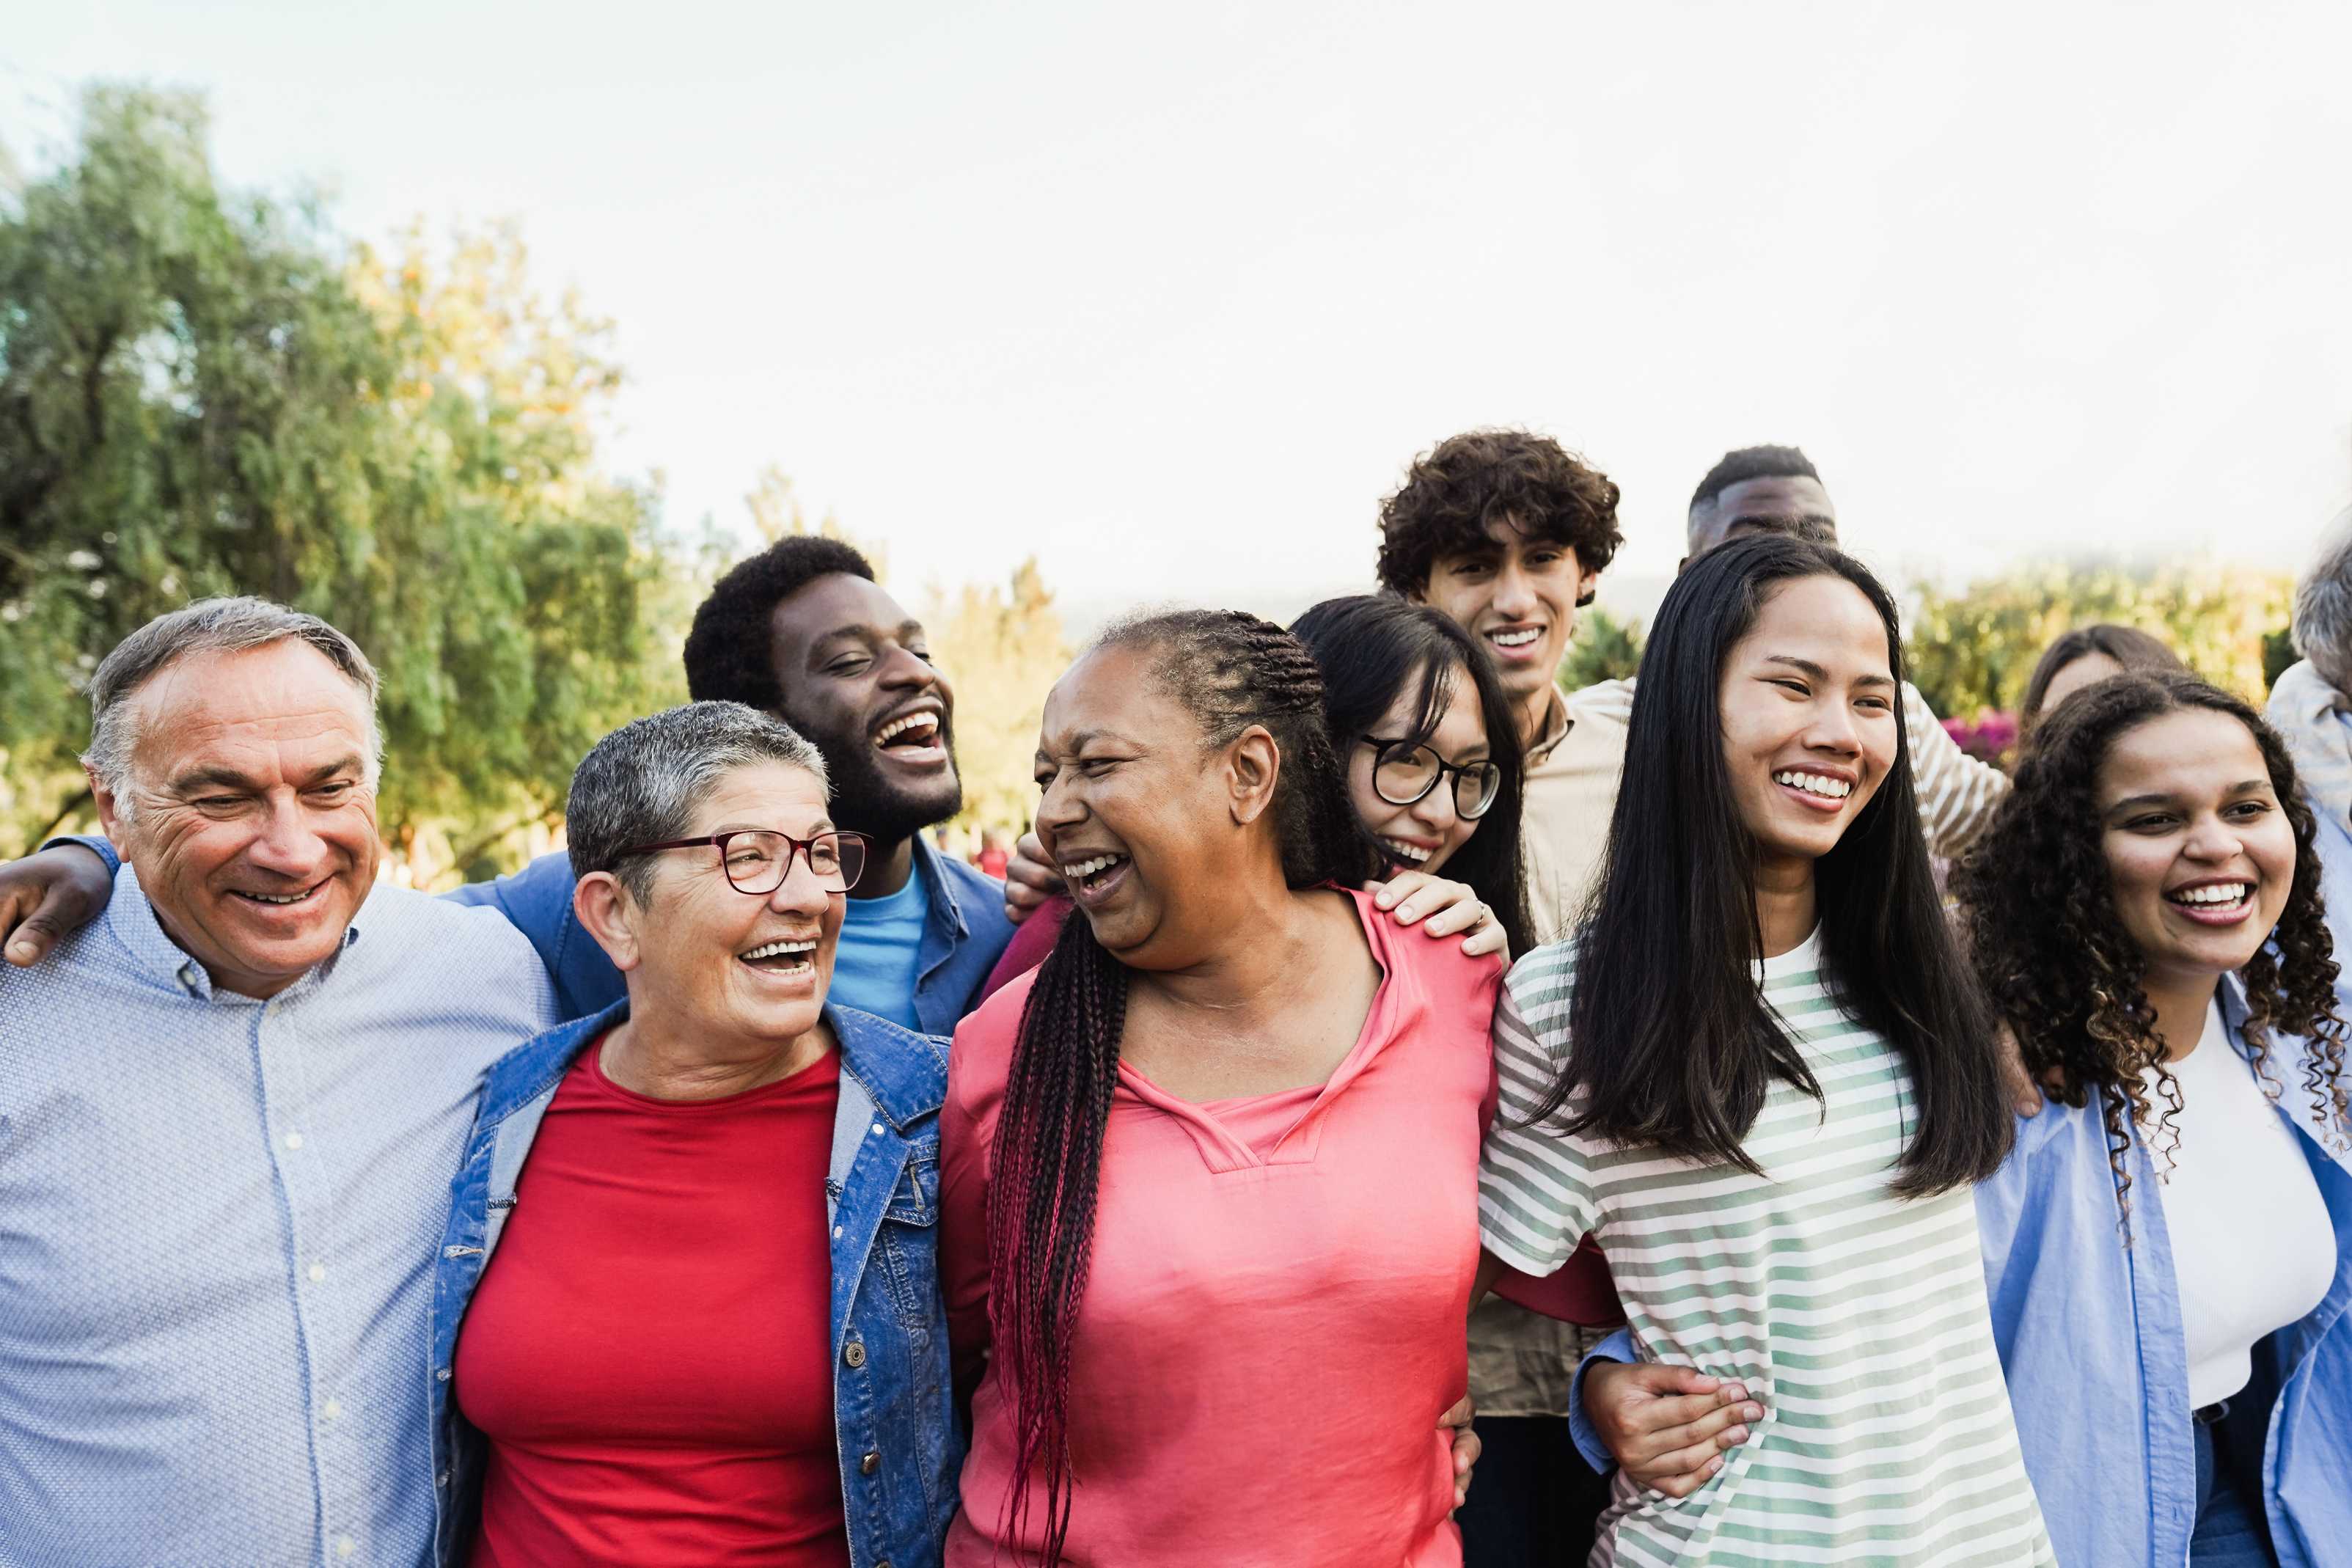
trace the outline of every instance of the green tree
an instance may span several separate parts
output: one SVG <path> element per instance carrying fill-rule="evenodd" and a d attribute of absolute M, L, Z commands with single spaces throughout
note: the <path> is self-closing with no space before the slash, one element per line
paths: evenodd
<path fill-rule="evenodd" d="M 1607 680 L 1633 678 L 1638 671 L 1643 641 L 1642 629 L 1637 623 L 1619 619 L 1597 605 L 1580 616 L 1575 637 L 1556 678 L 1561 689 L 1570 692 Z"/>
<path fill-rule="evenodd" d="M 107 647 L 153 615 L 207 594 L 255 592 L 324 615 L 355 637 L 383 668 L 389 766 L 382 811 L 385 837 L 429 879 L 510 826 L 552 813 L 581 751 L 614 721 L 671 697 L 677 685 L 681 575 L 656 536 L 656 496 L 598 475 L 592 430 L 620 377 L 604 351 L 605 330 L 568 299 L 550 307 L 529 289 L 522 247 L 510 233 L 460 237 L 439 263 L 416 232 L 386 255 L 345 250 L 312 206 L 223 192 L 212 175 L 202 101 L 187 95 L 101 87 L 86 94 L 76 155 L 0 201 L 0 851 L 11 852 L 83 798 L 74 757 L 87 739 L 87 677 Z"/>
<path fill-rule="evenodd" d="M 1914 592 L 1905 651 L 1911 679 L 1939 715 L 1965 719 L 1985 710 L 2014 711 L 2035 663 L 2052 640 L 2073 627 L 2102 621 L 2134 626 L 2164 638 L 2203 677 L 2258 700 L 2266 690 L 2263 639 L 2286 616 L 2292 586 L 2286 575 L 2208 563 L 2133 567 L 2112 563 L 2032 563 L 1952 593 L 1930 587 Z"/>
<path fill-rule="evenodd" d="M 1036 803 L 1033 766 L 1045 695 L 1071 660 L 1060 617 L 1033 557 L 1015 569 L 1006 587 L 966 585 L 950 597 L 935 590 L 924 618 L 932 634 L 934 657 L 954 688 L 957 759 L 964 788 L 964 808 L 957 821 L 970 827 L 1014 826 L 1030 821 Z"/>

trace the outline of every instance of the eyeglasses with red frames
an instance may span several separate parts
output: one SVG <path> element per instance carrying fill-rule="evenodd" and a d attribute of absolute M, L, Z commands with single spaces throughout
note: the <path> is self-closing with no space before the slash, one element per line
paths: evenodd
<path fill-rule="evenodd" d="M 772 894 L 786 881 L 795 858 L 803 858 L 825 891 L 845 893 L 856 883 L 867 858 L 871 840 L 854 831 L 824 831 L 803 840 L 776 830 L 740 829 L 716 835 L 635 846 L 618 851 L 616 858 L 674 849 L 716 847 L 726 879 L 738 891 L 755 896 Z"/>

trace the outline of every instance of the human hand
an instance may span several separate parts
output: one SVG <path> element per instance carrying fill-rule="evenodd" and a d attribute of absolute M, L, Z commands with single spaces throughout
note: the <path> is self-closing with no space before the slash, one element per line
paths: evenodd
<path fill-rule="evenodd" d="M 1454 1478 L 1454 1507 L 1457 1509 L 1465 1503 L 1475 1463 L 1482 1450 L 1482 1444 L 1472 1425 L 1475 1409 L 1474 1400 L 1466 1394 L 1441 1416 L 1441 1428 L 1451 1428 L 1453 1432 L 1451 1450 Z"/>
<path fill-rule="evenodd" d="M 1050 899 L 1065 892 L 1065 884 L 1056 868 L 1049 863 L 1041 840 L 1033 830 L 1022 835 L 1007 865 L 1005 882 L 1005 909 L 1008 919 L 1017 924 L 1024 921 Z"/>
<path fill-rule="evenodd" d="M 1417 871 L 1401 871 L 1384 882 L 1367 884 L 1367 890 L 1374 892 L 1376 907 L 1391 913 L 1401 926 L 1420 923 L 1427 935 L 1437 938 L 1465 931 L 1462 951 L 1473 956 L 1499 952 L 1507 963 L 1510 958 L 1507 935 L 1494 913 L 1467 885 Z"/>
<path fill-rule="evenodd" d="M 1594 1361 L 1581 1374 L 1584 1410 L 1622 1470 L 1642 1486 L 1677 1499 L 1688 1497 L 1715 1476 L 1724 1465 L 1723 1451 L 1743 1444 L 1764 1412 L 1740 1384 L 1682 1366 L 1661 1363 Z"/>
<path fill-rule="evenodd" d="M 110 899 L 112 878 L 102 859 L 93 851 L 77 845 L 61 845 L 0 866 L 0 952 L 8 963 L 22 967 L 39 962 L 59 940 L 90 921 Z"/>

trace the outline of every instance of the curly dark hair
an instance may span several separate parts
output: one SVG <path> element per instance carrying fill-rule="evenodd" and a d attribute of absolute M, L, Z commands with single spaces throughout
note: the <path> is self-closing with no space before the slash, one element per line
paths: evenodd
<path fill-rule="evenodd" d="M 2300 795 L 2285 743 L 2247 703 L 2184 672 L 2140 671 L 2117 675 L 2087 689 L 2046 716 L 2017 771 L 2013 790 L 1952 877 L 1979 979 L 2016 1034 L 2025 1067 L 2065 1104 L 2081 1107 L 2092 1087 L 2101 1090 L 2111 1165 L 2127 1225 L 2130 1181 L 2123 1160 L 2132 1140 L 2126 1115 L 2168 1150 L 2179 1147 L 2173 1116 L 2182 1104 L 2143 984 L 2147 963 L 2116 912 L 2095 797 L 2098 770 L 2123 733 L 2169 713 L 2198 710 L 2227 714 L 2252 734 L 2297 845 L 2293 887 L 2272 938 L 2240 972 L 2250 1008 L 2242 1034 L 2255 1071 L 2273 1102 L 2281 1091 L 2268 1062 L 2271 1041 L 2279 1033 L 2309 1038 L 2305 1087 L 2322 1106 L 2332 1102 L 2339 1126 L 2319 1131 L 2341 1139 L 2347 1112 L 2345 1027 L 2335 1003 L 2336 963 L 2322 900 L 2314 817 Z M 2156 1108 L 2142 1073 L 2152 1068 L 2156 1079 Z"/>
<path fill-rule="evenodd" d="M 731 700 L 774 714 L 782 712 L 783 694 L 775 673 L 771 620 L 777 604 L 819 576 L 840 574 L 874 581 L 875 573 L 866 556 L 846 542 L 821 536 L 793 535 L 738 563 L 722 575 L 697 611 L 683 651 L 689 694 L 693 700 Z"/>
<path fill-rule="evenodd" d="M 1451 437 L 1414 461 L 1401 487 L 1382 502 L 1380 517 L 1381 542 L 1377 566 L 1380 582 L 1390 591 L 1409 596 L 1425 588 L 1437 558 L 1482 547 L 1490 523 L 1503 521 L 1526 536 L 1560 542 L 1573 550 L 1583 571 L 1603 571 L 1623 541 L 1617 519 L 1620 487 L 1551 439 L 1521 429 L 1485 429 Z"/>
<path fill-rule="evenodd" d="M 1062 1560 L 1075 1483 L 1067 1433 L 1072 1341 L 1087 1280 L 1107 1122 L 1117 1081 L 1129 972 L 1095 940 L 1088 918 L 1069 918 L 1027 995 L 990 1155 L 992 1172 L 987 1205 L 992 1352 L 1004 1370 L 1015 1408 L 1014 1474 L 1004 1513 L 1016 1536 L 1026 1522 L 1033 1477 L 1042 1470 L 1045 1500 L 1038 1556 L 1049 1568 Z M 1241 611 L 1176 611 L 1117 623 L 1095 645 L 1150 650 L 1158 683 L 1192 714 L 1206 744 L 1219 747 L 1255 723 L 1274 735 L 1280 755 L 1274 808 L 1286 886 L 1359 885 L 1377 870 L 1378 850 L 1349 804 L 1343 769 L 1323 722 L 1323 684 L 1316 659 L 1297 637 Z"/>

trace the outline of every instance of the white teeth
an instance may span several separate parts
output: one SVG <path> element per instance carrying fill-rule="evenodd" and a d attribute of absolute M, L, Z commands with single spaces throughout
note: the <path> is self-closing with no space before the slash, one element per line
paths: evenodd
<path fill-rule="evenodd" d="M 1490 640 L 1501 647 L 1513 647 L 1527 646 L 1535 642 L 1543 635 L 1540 627 L 1490 634 Z"/>
<path fill-rule="evenodd" d="M 1408 860 L 1416 865 L 1425 863 L 1433 854 L 1432 850 L 1383 836 L 1380 841 L 1401 858 Z"/>
<path fill-rule="evenodd" d="M 1065 879 L 1079 879 L 1092 876 L 1117 864 L 1123 857 L 1105 854 L 1079 862 L 1065 864 L 1061 868 Z"/>
<path fill-rule="evenodd" d="M 301 901 L 310 895 L 307 890 L 302 893 L 289 895 L 270 895 L 257 893 L 246 893 L 245 896 L 257 901 L 276 905 L 284 905 Z"/>
<path fill-rule="evenodd" d="M 2251 886 L 2244 883 L 2225 883 L 2192 888 L 2172 895 L 2173 901 L 2194 905 L 2226 905 L 2242 901 L 2251 895 Z"/>
<path fill-rule="evenodd" d="M 812 952 L 817 945 L 814 940 L 778 941 L 749 951 L 739 956 L 748 961 Z"/>
<path fill-rule="evenodd" d="M 1785 771 L 1772 774 L 1775 782 L 1827 798 L 1843 799 L 1851 795 L 1853 785 L 1849 781 L 1803 772 Z"/>
<path fill-rule="evenodd" d="M 939 714 L 927 711 L 905 716 L 885 726 L 875 737 L 875 744 L 886 744 L 898 735 L 919 728 L 934 731 L 938 727 Z"/>

